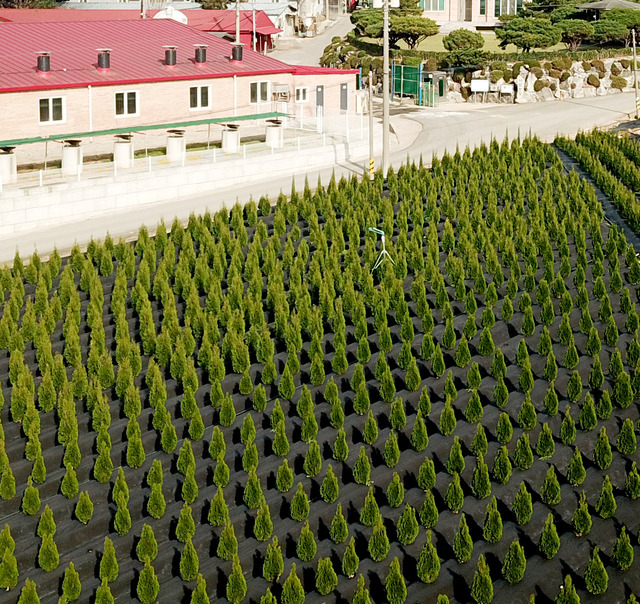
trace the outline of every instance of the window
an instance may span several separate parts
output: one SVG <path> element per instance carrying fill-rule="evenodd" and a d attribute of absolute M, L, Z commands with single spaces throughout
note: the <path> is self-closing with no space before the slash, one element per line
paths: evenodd
<path fill-rule="evenodd" d="M 480 0 L 480 15 L 486 15 L 486 0 Z"/>
<path fill-rule="evenodd" d="M 206 86 L 200 86 L 190 87 L 190 109 L 204 109 L 209 108 L 210 87 L 205 85 Z"/>
<path fill-rule="evenodd" d="M 252 82 L 250 85 L 250 102 L 254 104 L 266 102 L 268 101 L 269 85 L 269 81 L 261 81 L 259 82 Z"/>
<path fill-rule="evenodd" d="M 125 92 L 116 93 L 115 98 L 115 110 L 116 116 L 127 116 L 138 115 L 138 104 L 137 99 L 138 93 L 135 91 L 131 91 Z"/>
<path fill-rule="evenodd" d="M 444 0 L 424 0 L 424 10 L 427 12 L 439 12 L 444 11 Z"/>
<path fill-rule="evenodd" d="M 300 103 L 307 102 L 308 100 L 308 91 L 309 91 L 308 87 L 300 87 L 295 89 L 295 101 L 296 103 Z"/>
<path fill-rule="evenodd" d="M 54 97 L 50 98 L 39 99 L 39 123 L 60 122 L 65 121 L 64 100 L 62 97 Z"/>

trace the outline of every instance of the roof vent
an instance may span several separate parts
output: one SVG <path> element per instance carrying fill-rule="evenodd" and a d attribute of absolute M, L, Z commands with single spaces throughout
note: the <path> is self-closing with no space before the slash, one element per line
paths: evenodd
<path fill-rule="evenodd" d="M 35 54 L 37 54 L 37 71 L 41 73 L 46 73 L 50 72 L 50 51 L 39 51 Z"/>
<path fill-rule="evenodd" d="M 177 46 L 164 46 L 165 50 L 165 66 L 175 66 L 177 58 Z"/>
<path fill-rule="evenodd" d="M 103 48 L 104 49 L 97 49 L 98 55 L 98 71 L 106 71 L 110 69 L 110 55 L 111 49 L 107 49 Z"/>
<path fill-rule="evenodd" d="M 206 57 L 207 45 L 201 44 L 195 44 L 195 63 L 200 65 L 206 63 Z"/>
<path fill-rule="evenodd" d="M 231 61 L 239 63 L 242 62 L 243 56 L 243 44 L 239 43 L 232 43 L 232 52 Z"/>

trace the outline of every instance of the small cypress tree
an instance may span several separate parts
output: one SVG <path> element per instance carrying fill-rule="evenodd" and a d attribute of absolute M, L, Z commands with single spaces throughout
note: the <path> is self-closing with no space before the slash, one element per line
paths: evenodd
<path fill-rule="evenodd" d="M 486 509 L 485 518 L 483 528 L 483 538 L 490 543 L 496 543 L 501 539 L 503 531 L 503 525 L 501 515 L 497 508 L 497 501 L 495 497 L 492 498 Z"/>
<path fill-rule="evenodd" d="M 233 524 L 227 518 L 225 526 L 221 533 L 217 548 L 217 556 L 224 560 L 232 560 L 234 556 L 238 554 L 238 542 L 235 534 L 235 530 Z"/>
<path fill-rule="evenodd" d="M 292 487 L 293 483 L 293 472 L 288 463 L 288 460 L 285 458 L 282 463 L 279 467 L 277 471 L 276 478 L 276 488 L 281 492 L 286 492 Z"/>
<path fill-rule="evenodd" d="M 400 452 L 398 444 L 397 437 L 395 431 L 391 430 L 388 438 L 384 446 L 383 453 L 383 457 L 387 466 L 390 467 L 394 467 L 398 462 L 400 458 Z"/>
<path fill-rule="evenodd" d="M 190 505 L 184 504 L 180 512 L 176 529 L 176 536 L 179 541 L 184 544 L 189 539 L 193 538 L 195 534 L 195 524 Z M 147 539 L 149 540 L 153 534 L 147 535 Z M 144 563 L 145 560 L 138 558 Z M 143 537 L 145 536 L 143 526 Z"/>
<path fill-rule="evenodd" d="M 77 476 L 74 468 L 70 465 L 66 465 L 66 472 L 61 483 L 61 492 L 66 498 L 71 499 L 75 498 L 78 494 L 79 490 L 79 486 Z M 0 492 L 3 486 L 0 483 Z"/>
<path fill-rule="evenodd" d="M 320 494 L 323 500 L 328 503 L 332 503 L 337 500 L 339 492 L 339 486 L 337 478 L 332 468 L 331 463 L 328 466 L 326 475 L 320 487 Z"/>
<path fill-rule="evenodd" d="M 567 405 L 561 426 L 560 433 L 560 437 L 564 445 L 569 445 L 573 443 L 576 437 L 576 431 L 575 422 L 571 416 L 570 405 Z"/>
<path fill-rule="evenodd" d="M 445 501 L 449 510 L 454 513 L 458 513 L 462 507 L 464 502 L 464 495 L 461 487 L 459 475 L 454 473 L 452 479 L 447 488 L 445 496 Z"/>
<path fill-rule="evenodd" d="M 574 450 L 571 460 L 567 469 L 567 479 L 571 485 L 575 487 L 580 485 L 585 480 L 586 474 L 580 450 L 576 447 Z"/>
<path fill-rule="evenodd" d="M 455 413 L 451 404 L 451 400 L 448 396 L 445 401 L 445 404 L 441 413 L 439 421 L 439 428 L 441 433 L 445 436 L 452 434 L 456 427 L 456 423 Z"/>
<path fill-rule="evenodd" d="M 201 574 L 198 574 L 196 587 L 192 593 L 191 596 L 190 604 L 211 604 L 206 590 L 206 582 L 204 578 Z"/>
<path fill-rule="evenodd" d="M 90 521 L 93 515 L 94 507 L 89 495 L 87 491 L 81 491 L 78 502 L 75 509 L 75 513 L 76 517 L 81 523 L 86 524 Z"/>
<path fill-rule="evenodd" d="M 630 456 L 636 452 L 637 448 L 637 439 L 635 433 L 633 421 L 627 417 L 624 421 L 617 438 L 616 443 L 617 448 L 623 455 Z"/>
<path fill-rule="evenodd" d="M 333 457 L 339 462 L 343 462 L 347 460 L 349 452 L 349 447 L 347 443 L 346 433 L 343 428 L 340 428 L 334 444 L 333 451 Z"/>
<path fill-rule="evenodd" d="M 342 509 L 342 505 L 338 504 L 336 512 L 332 520 L 330 528 L 330 537 L 335 544 L 342 543 L 348 538 L 348 527 Z"/>
<path fill-rule="evenodd" d="M 62 586 L 63 596 L 69 601 L 74 601 L 80 598 L 81 591 L 81 584 L 78 572 L 75 569 L 73 562 L 71 561 L 65 570 Z"/>
<path fill-rule="evenodd" d="M 368 549 L 370 556 L 375 562 L 379 562 L 385 559 L 389 552 L 390 546 L 386 530 L 381 518 L 379 518 L 377 523 L 373 528 L 372 535 L 369 540 Z"/>
<path fill-rule="evenodd" d="M 140 574 L 138 581 L 136 590 L 139 600 L 144 604 L 152 604 L 156 601 L 159 591 L 159 583 L 153 567 L 150 563 L 146 563 Z"/>
<path fill-rule="evenodd" d="M 528 431 L 533 430 L 537 424 L 537 413 L 528 393 L 527 393 L 523 402 L 517 419 L 521 428 Z"/>
<path fill-rule="evenodd" d="M 640 495 L 640 473 L 638 472 L 636 462 L 632 462 L 632 467 L 627 476 L 625 483 L 625 492 L 627 496 L 631 499 L 637 499 Z"/>
<path fill-rule="evenodd" d="M 389 604 L 402 604 L 405 602 L 407 595 L 407 590 L 404 578 L 401 572 L 400 565 L 398 558 L 396 556 L 390 566 L 390 571 L 385 581 L 385 588 Z"/>
<path fill-rule="evenodd" d="M 580 537 L 589 533 L 592 526 L 592 520 L 589 512 L 585 494 L 583 490 L 579 497 L 578 506 L 572 517 L 572 524 L 576 536 Z"/>
<path fill-rule="evenodd" d="M 604 390 L 596 404 L 596 412 L 599 419 L 605 420 L 609 419 L 612 412 L 612 407 L 610 395 L 608 390 Z"/>
<path fill-rule="evenodd" d="M 304 604 L 305 598 L 305 592 L 296 571 L 296 564 L 293 563 L 289 574 L 284 583 L 281 598 L 282 604 Z"/>
<path fill-rule="evenodd" d="M 375 525 L 381 517 L 378 505 L 374 496 L 373 487 L 369 487 L 363 506 L 360 512 L 360 521 L 363 525 L 371 527 Z"/>
<path fill-rule="evenodd" d="M 629 569 L 633 563 L 634 557 L 634 551 L 624 525 L 614 546 L 612 558 L 615 563 L 622 572 Z"/>
<path fill-rule="evenodd" d="M 477 499 L 482 499 L 488 497 L 491 493 L 491 485 L 488 467 L 481 455 L 476 458 L 476 466 L 473 473 L 471 484 L 472 490 Z"/>
<path fill-rule="evenodd" d="M 550 350 L 548 355 L 544 370 L 544 376 L 545 380 L 549 382 L 553 382 L 557 378 L 558 372 L 558 367 L 556 359 L 552 349 Z"/>
<path fill-rule="evenodd" d="M 538 437 L 536 445 L 536 452 L 541 459 L 550 459 L 555 451 L 555 444 L 551 430 L 547 422 L 546 421 L 543 425 Z"/>
<path fill-rule="evenodd" d="M 494 401 L 499 408 L 504 408 L 508 402 L 509 398 L 509 391 L 506 385 L 502 376 L 499 376 L 497 381 L 493 394 Z"/>
<path fill-rule="evenodd" d="M 192 503 L 197 499 L 199 491 L 198 483 L 195 478 L 195 468 L 193 467 L 188 469 L 186 476 L 181 489 L 181 497 L 183 501 L 188 504 Z"/>
<path fill-rule="evenodd" d="M 502 568 L 502 572 L 503 576 L 508 583 L 513 584 L 519 583 L 523 579 L 526 569 L 526 559 L 524 549 L 520 544 L 519 541 L 513 541 L 510 545 L 505 557 Z"/>
<path fill-rule="evenodd" d="M 140 539 L 136 547 L 136 553 L 138 560 L 144 563 L 148 562 L 150 563 L 154 561 L 157 556 L 158 548 L 154 533 L 152 527 L 144 523 Z M 195 534 L 195 526 L 193 531 Z M 179 540 L 184 543 L 182 539 Z"/>
<path fill-rule="evenodd" d="M 417 565 L 417 574 L 421 581 L 427 584 L 435 583 L 440 573 L 441 563 L 436 548 L 432 543 L 432 532 L 428 529 L 426 542 L 422 549 Z"/>
<path fill-rule="evenodd" d="M 307 520 L 301 531 L 296 548 L 297 555 L 302 561 L 307 562 L 313 559 L 317 552 L 317 544 L 312 530 L 310 528 Z"/>
<path fill-rule="evenodd" d="M 465 463 L 462 451 L 460 440 L 458 436 L 455 436 L 449 454 L 447 462 L 447 471 L 450 475 L 456 473 L 461 474 L 465 467 Z"/>
<path fill-rule="evenodd" d="M 277 581 L 284 570 L 284 565 L 281 547 L 278 542 L 277 536 L 274 536 L 271 542 L 268 546 L 265 554 L 265 558 L 263 564 L 263 576 L 267 581 L 272 582 Z"/>
<path fill-rule="evenodd" d="M 511 441 L 513 434 L 513 429 L 510 417 L 506 412 L 502 412 L 499 417 L 498 422 L 496 428 L 496 437 L 501 444 L 505 445 Z"/>
<path fill-rule="evenodd" d="M 455 557 L 459 563 L 464 563 L 470 560 L 473 549 L 473 542 L 470 536 L 465 514 L 462 514 L 460 519 L 459 526 L 455 534 L 453 542 L 453 549 Z"/>
<path fill-rule="evenodd" d="M 59 555 L 57 547 L 53 539 L 53 535 L 46 533 L 42 536 L 42 543 L 38 555 L 38 565 L 46 572 L 50 572 L 56 569 L 59 564 Z"/>
<path fill-rule="evenodd" d="M 591 367 L 589 375 L 589 384 L 592 389 L 599 389 L 603 385 L 604 381 L 604 376 L 601 363 L 599 356 L 596 356 Z"/>
<path fill-rule="evenodd" d="M 527 488 L 525 483 L 521 482 L 517 493 L 514 499 L 513 508 L 512 508 L 517 522 L 521 525 L 527 524 L 530 520 L 533 512 L 532 501 L 532 497 Z"/>
<path fill-rule="evenodd" d="M 574 586 L 570 575 L 566 575 L 564 583 L 560 588 L 560 591 L 558 595 L 555 600 L 556 604 L 580 604 L 580 599 Z"/>
<path fill-rule="evenodd" d="M 397 523 L 397 536 L 399 541 L 404 545 L 408 545 L 414 542 L 418 535 L 419 527 L 414 508 L 407 504 L 404 509 Z"/>
<path fill-rule="evenodd" d="M 617 507 L 612 485 L 608 475 L 606 475 L 603 480 L 601 492 L 596 506 L 596 510 L 601 517 L 606 519 L 611 517 L 615 514 Z"/>
<path fill-rule="evenodd" d="M 599 556 L 599 548 L 597 545 L 593 551 L 589 562 L 586 567 L 584 577 L 587 591 L 594 595 L 601 595 L 607 591 L 609 578 L 608 574 Z"/>
<path fill-rule="evenodd" d="M 491 375 L 498 380 L 500 377 L 505 378 L 507 369 L 503 354 L 501 349 L 496 349 L 494 357 L 490 370 Z"/>
<path fill-rule="evenodd" d="M 342 569 L 343 575 L 349 578 L 353 578 L 358 570 L 360 561 L 355 549 L 355 539 L 352 537 L 346 549 L 342 559 Z"/>
<path fill-rule="evenodd" d="M 493 584 L 491 578 L 489 569 L 485 561 L 484 555 L 481 554 L 478 559 L 477 569 L 474 574 L 471 590 L 471 595 L 475 602 L 479 604 L 487 604 L 493 601 Z"/>
<path fill-rule="evenodd" d="M 232 604 L 240 604 L 245 597 L 247 592 L 247 584 L 240 563 L 239 558 L 236 556 L 233 561 L 232 567 L 232 571 L 229 577 L 226 590 L 226 596 L 228 601 Z"/>
<path fill-rule="evenodd" d="M 32 476 L 28 476 L 28 483 L 23 496 L 21 508 L 26 515 L 33 516 L 39 512 L 41 504 L 38 487 L 33 486 Z"/>
<path fill-rule="evenodd" d="M 17 562 L 12 548 L 7 547 L 4 548 L 4 552 L 0 558 L 0 587 L 8 591 L 16 587 L 19 575 Z"/>
<path fill-rule="evenodd" d="M 109 537 L 105 537 L 103 554 L 100 560 L 99 571 L 99 577 L 102 582 L 111 583 L 117 579 L 119 572 L 119 567 L 114 546 L 112 541 Z"/>
<path fill-rule="evenodd" d="M 364 446 L 362 445 L 354 466 L 353 475 L 356 483 L 365 485 L 369 484 L 371 471 L 371 465 Z"/>
<path fill-rule="evenodd" d="M 529 436 L 525 431 L 518 440 L 516 444 L 514 455 L 514 465 L 521 470 L 528 470 L 532 465 L 534 460 L 530 445 Z"/>
<path fill-rule="evenodd" d="M 36 584 L 32 581 L 30 579 L 26 579 L 25 584 L 22 588 L 19 599 L 18 600 L 18 604 L 39 604 L 40 600 L 37 591 Z"/>
<path fill-rule="evenodd" d="M 593 430 L 597 425 L 597 418 L 596 411 L 593 399 L 589 393 L 587 395 L 580 411 L 578 422 L 582 430 L 587 431 Z"/>
<path fill-rule="evenodd" d="M 495 345 L 493 339 L 491 335 L 491 331 L 489 327 L 485 326 L 482 331 L 480 337 L 478 348 L 478 353 L 482 356 L 486 357 L 490 356 L 494 353 L 495 349 Z"/>
<path fill-rule="evenodd" d="M 560 487 L 555 470 L 555 466 L 551 465 L 548 470 L 542 485 L 540 493 L 541 495 L 542 501 L 548 505 L 556 505 L 560 502 L 561 496 Z"/>
<path fill-rule="evenodd" d="M 299 482 L 295 493 L 291 503 L 291 516 L 293 520 L 300 521 L 306 520 L 309 514 L 310 509 L 308 497 L 301 482 Z"/>
<path fill-rule="evenodd" d="M 502 446 L 499 450 L 494 462 L 492 469 L 492 475 L 494 480 L 500 484 L 504 485 L 507 484 L 511 476 L 512 470 L 512 466 L 506 446 Z"/>
<path fill-rule="evenodd" d="M 425 499 L 419 513 L 421 523 L 427 528 L 432 528 L 437 524 L 439 517 L 438 507 L 437 506 L 432 491 L 429 490 L 425 495 Z"/>
<path fill-rule="evenodd" d="M 547 517 L 539 542 L 539 549 L 542 555 L 543 555 L 548 559 L 552 559 L 556 554 L 560 546 L 560 541 L 551 512 Z"/>
<path fill-rule="evenodd" d="M 593 454 L 596 465 L 602 470 L 608 469 L 612 461 L 612 454 L 609 440 L 605 426 L 602 426 L 595 444 Z"/>
<path fill-rule="evenodd" d="M 257 540 L 262 542 L 267 540 L 271 535 L 273 531 L 273 524 L 270 513 L 269 507 L 265 502 L 259 508 L 256 520 L 254 526 L 254 534 Z"/>

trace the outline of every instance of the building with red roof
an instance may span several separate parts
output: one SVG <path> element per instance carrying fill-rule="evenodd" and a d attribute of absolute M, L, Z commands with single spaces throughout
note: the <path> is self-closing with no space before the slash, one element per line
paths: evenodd
<path fill-rule="evenodd" d="M 169 19 L 140 19 L 119 21 L 4 23 L 0 28 L 7 43 L 0 47 L 0 105 L 4 118 L 0 127 L 0 141 L 6 143 L 20 139 L 102 131 L 183 122 L 238 118 L 275 113 L 315 116 L 320 113 L 327 119 L 350 112 L 353 107 L 357 72 L 288 65 L 245 47 L 243 52 L 227 41 Z"/>

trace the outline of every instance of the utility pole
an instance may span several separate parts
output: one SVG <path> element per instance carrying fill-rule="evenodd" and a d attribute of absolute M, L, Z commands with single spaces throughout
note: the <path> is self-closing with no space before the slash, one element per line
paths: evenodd
<path fill-rule="evenodd" d="M 374 148 L 373 115 L 373 94 L 372 75 L 372 71 L 370 68 L 368 76 L 368 83 L 369 97 L 368 101 L 369 123 L 369 155 L 370 159 L 369 164 L 369 179 L 373 181 L 375 172 Z"/>
<path fill-rule="evenodd" d="M 382 157 L 383 177 L 386 178 L 389 166 L 389 108 L 390 97 L 389 74 L 390 69 L 389 62 L 389 0 L 383 0 L 383 88 L 382 92 L 383 98 L 383 152 Z"/>
<path fill-rule="evenodd" d="M 236 26 L 235 39 L 235 43 L 238 44 L 240 43 L 240 15 L 239 0 L 236 0 Z"/>
<path fill-rule="evenodd" d="M 634 86 L 635 108 L 635 119 L 638 120 L 639 116 L 639 106 L 638 91 L 637 68 L 636 43 L 636 34 L 635 29 L 632 29 L 633 55 L 633 60 Z"/>

